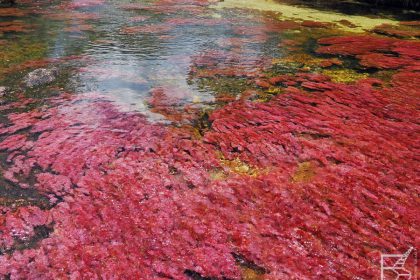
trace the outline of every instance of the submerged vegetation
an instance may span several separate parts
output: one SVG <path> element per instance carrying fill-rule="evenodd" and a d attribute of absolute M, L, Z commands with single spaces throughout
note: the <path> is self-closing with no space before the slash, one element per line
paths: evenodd
<path fill-rule="evenodd" d="M 419 232 L 418 197 L 418 108 L 420 77 L 420 25 L 411 15 L 398 11 L 378 10 L 373 14 L 352 11 L 351 15 L 317 4 L 298 1 L 182 0 L 119 1 L 115 0 L 38 0 L 20 2 L 18 6 L 0 8 L 0 279 L 238 279 L 248 280 L 309 279 L 372 279 L 379 276 L 381 253 L 403 252 L 416 244 Z M 412 255 L 404 267 L 409 270 L 418 266 Z"/>

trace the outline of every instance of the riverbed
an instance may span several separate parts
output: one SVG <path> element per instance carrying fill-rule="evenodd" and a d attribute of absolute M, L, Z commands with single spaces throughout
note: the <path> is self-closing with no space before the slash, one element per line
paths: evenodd
<path fill-rule="evenodd" d="M 186 0 L 60 0 L 18 1 L 16 6 L 0 6 L 0 279 L 379 279 L 382 253 L 402 253 L 417 246 L 419 230 L 418 121 L 420 73 L 420 18 L 418 12 L 400 9 L 384 9 L 354 2 L 321 4 L 296 1 Z M 417 262 L 413 254 L 407 258 L 405 268 L 414 275 Z M 385 276 L 392 277 L 395 272 L 385 271 Z"/>

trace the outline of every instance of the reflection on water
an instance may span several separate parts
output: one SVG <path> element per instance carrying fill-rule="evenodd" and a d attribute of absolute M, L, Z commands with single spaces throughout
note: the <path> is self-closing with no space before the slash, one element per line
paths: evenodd
<path fill-rule="evenodd" d="M 228 71 L 239 71 L 233 77 L 239 78 L 253 75 L 256 69 L 263 69 L 271 65 L 271 60 L 287 56 L 289 50 L 278 45 L 282 40 L 290 38 L 310 42 L 311 38 L 342 33 L 341 29 L 351 33 L 364 31 L 382 23 L 391 24 L 397 22 L 391 18 L 349 16 L 328 11 L 318 12 L 314 9 L 266 1 L 242 1 L 230 0 L 209 6 L 180 3 L 166 3 L 162 1 L 142 1 L 133 3 L 117 1 L 65 1 L 52 8 L 41 1 L 18 8 L 4 9 L 1 15 L 1 45 L 3 56 L 0 72 L 4 85 L 17 90 L 22 74 L 34 68 L 47 66 L 52 58 L 70 75 L 59 86 L 74 92 L 85 92 L 89 91 L 106 93 L 109 99 L 130 110 L 137 110 L 149 114 L 147 100 L 151 90 L 158 87 L 174 88 L 185 92 L 178 105 L 192 104 L 197 107 L 214 107 L 216 94 L 224 94 L 213 90 L 224 86 L 216 82 L 205 87 L 190 76 L 197 66 L 197 59 L 210 60 L 204 63 L 206 68 L 214 67 Z M 308 20 L 336 24 L 332 30 L 320 30 Z M 292 20 L 308 22 L 304 30 Z M 78 58 L 65 59 L 75 54 Z M 239 9 L 226 9 L 222 8 L 243 8 Z"/>

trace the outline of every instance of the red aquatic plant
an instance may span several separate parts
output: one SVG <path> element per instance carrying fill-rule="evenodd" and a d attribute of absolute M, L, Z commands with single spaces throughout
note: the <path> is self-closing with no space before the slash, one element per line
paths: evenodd
<path fill-rule="evenodd" d="M 27 24 L 22 21 L 18 20 L 14 20 L 12 21 L 4 22 L 0 22 L 0 32 L 29 32 L 31 26 Z"/>
<path fill-rule="evenodd" d="M 325 38 L 318 40 L 319 44 L 324 45 L 318 48 L 317 51 L 319 53 L 329 54 L 352 55 L 356 55 L 363 54 L 374 51 L 376 52 L 381 51 L 385 51 L 389 50 L 393 43 L 398 40 L 395 39 L 380 37 L 365 35 L 361 35 L 357 36 L 351 36 L 335 37 Z"/>
<path fill-rule="evenodd" d="M 384 69 L 397 69 L 406 66 L 410 65 L 412 61 L 412 59 L 407 57 L 403 57 L 395 56 L 387 54 L 379 53 L 369 53 L 371 54 L 361 55 L 357 57 L 360 59 L 360 64 L 366 67 L 370 67 Z"/>
<path fill-rule="evenodd" d="M 78 20 L 82 21 L 87 20 L 96 20 L 100 18 L 100 16 L 98 13 L 80 12 L 78 11 L 64 12 L 60 10 L 53 10 L 51 11 L 42 11 L 42 15 L 47 18 L 53 20 L 57 20 L 61 21 L 66 20 Z"/>
<path fill-rule="evenodd" d="M 332 24 L 328 23 L 315 21 L 311 21 L 307 20 L 302 22 L 301 25 L 305 27 L 316 28 L 327 28 L 332 26 Z"/>
<path fill-rule="evenodd" d="M 93 31 L 93 26 L 89 24 L 75 24 L 77 25 L 67 27 L 63 29 L 66 32 L 78 32 L 89 31 Z"/>
<path fill-rule="evenodd" d="M 419 68 L 420 48 L 420 42 L 414 41 L 406 41 L 398 39 L 370 36 L 364 36 L 331 37 L 331 38 L 320 39 L 319 43 L 323 45 L 317 49 L 317 53 L 328 54 L 337 54 L 355 56 L 360 60 L 360 64 L 366 67 L 388 69 L 392 69 L 405 68 L 409 70 L 414 70 Z"/>
<path fill-rule="evenodd" d="M 362 66 L 394 70 L 388 82 L 367 78 L 350 85 L 334 82 L 327 75 L 310 73 L 278 74 L 272 77 L 262 73 L 271 63 L 271 58 L 261 57 L 249 45 L 284 29 L 273 22 L 267 30 L 259 27 L 251 31 L 234 27 L 237 38 L 218 41 L 224 49 L 207 50 L 193 57 L 182 55 L 172 57 L 172 61 L 183 64 L 191 58 L 191 76 L 217 78 L 221 76 L 248 78 L 249 88 L 239 98 L 223 93 L 218 98 L 228 104 L 208 114 L 185 104 L 191 102 L 191 92 L 170 86 L 152 88 L 147 106 L 150 110 L 176 122 L 176 126 L 153 122 L 143 114 L 119 110 L 109 97 L 96 93 L 63 94 L 43 100 L 43 106 L 28 106 L 34 99 L 2 105 L 0 130 L 1 184 L 24 194 L 35 194 L 50 203 L 44 205 L 0 206 L 0 279 L 247 279 L 251 277 L 269 279 L 370 279 L 379 275 L 380 252 L 405 251 L 407 245 L 418 246 L 419 218 L 418 214 L 419 176 L 415 168 L 419 149 L 415 141 L 419 129 L 418 120 L 419 49 L 418 42 L 372 36 L 348 36 L 321 39 L 318 53 L 356 57 Z M 211 1 L 189 0 L 156 0 L 151 9 L 162 13 L 178 11 L 193 13 L 205 8 Z M 131 76 L 89 66 L 78 70 L 83 74 L 102 79 Z M 128 32 L 167 33 L 173 26 L 153 25 L 129 27 Z M 281 91 L 266 102 L 252 101 L 268 88 Z M 341 60 L 333 58 L 325 61 L 324 67 L 340 64 Z M 34 60 L 33 65 L 67 60 Z M 192 21 L 177 19 L 174 24 L 185 25 Z"/>
<path fill-rule="evenodd" d="M 287 277 L 310 278 L 320 274 L 335 277 L 374 277 L 379 269 L 374 263 L 381 251 L 396 250 L 415 241 L 415 232 L 408 229 L 419 222 L 415 212 L 415 175 L 410 167 L 416 163 L 412 137 L 417 129 L 415 107 L 410 105 L 416 97 L 414 89 L 419 77 L 417 73 L 395 75 L 391 87 L 404 86 L 412 91 L 377 90 L 377 81 L 364 80 L 354 85 L 335 84 L 323 75 L 301 74 L 287 78 L 303 85 L 313 83 L 322 94 L 304 92 L 295 88 L 286 88 L 286 92 L 267 103 L 258 103 L 244 100 L 232 103 L 210 115 L 211 130 L 204 134 L 203 142 L 192 138 L 189 133 L 149 123 L 144 117 L 133 113 L 121 113 L 100 96 L 92 94 L 52 99 L 57 106 L 9 116 L 10 125 L 0 129 L 0 134 L 9 135 L 22 130 L 21 135 L 3 140 L 1 148 L 15 154 L 10 160 L 9 179 L 27 188 L 25 178 L 31 175 L 34 168 L 43 170 L 36 175 L 37 183 L 33 187 L 50 198 L 53 208 L 42 211 L 35 207 L 30 208 L 37 218 L 21 218 L 20 212 L 10 212 L 2 224 L 4 247 L 8 253 L 0 257 L 0 274 L 31 279 L 41 278 L 53 279 L 68 275 L 78 278 L 101 276 L 153 278 L 168 277 L 183 279 L 192 274 L 240 279 L 240 265 L 248 266 L 272 279 Z M 220 152 L 225 160 L 240 160 L 253 175 L 239 174 L 223 165 L 218 159 Z M 34 240 L 36 246 L 19 251 L 17 244 L 25 244 L 26 240 Z M 153 103 L 164 101 L 163 90 L 156 90 Z M 214 171 L 225 175 L 223 180 L 213 179 Z M 39 227 L 50 233 L 39 237 Z M 34 133 L 39 135 L 36 141 L 29 140 Z M 303 260 L 307 269 L 300 269 Z M 386 226 L 391 220 L 393 228 Z"/>
<path fill-rule="evenodd" d="M 148 20 L 151 17 L 149 16 L 133 16 L 135 17 L 131 17 L 130 20 L 132 22 L 140 22 Z"/>
<path fill-rule="evenodd" d="M 420 37 L 420 31 L 415 29 L 403 28 L 408 25 L 399 25 L 401 26 L 395 25 L 387 24 L 383 24 L 379 26 L 378 26 L 373 29 L 373 32 L 384 35 L 397 37 L 399 38 Z"/>
<path fill-rule="evenodd" d="M 127 34 L 146 33 L 165 33 L 171 31 L 173 27 L 169 26 L 165 24 L 152 24 L 148 25 L 140 26 L 124 27 L 121 31 L 122 33 Z"/>
<path fill-rule="evenodd" d="M 103 0 L 73 0 L 66 3 L 64 4 L 64 8 L 71 9 L 76 9 L 92 7 L 96 6 L 103 5 L 105 1 Z"/>
<path fill-rule="evenodd" d="M 148 101 L 148 103 L 151 108 L 152 112 L 160 114 L 165 116 L 167 120 L 179 122 L 184 122 L 192 121 L 196 117 L 198 112 L 189 106 L 193 99 L 192 93 L 184 89 L 158 87 L 151 90 L 151 96 Z"/>
<path fill-rule="evenodd" d="M 9 7 L 11 8 L 4 8 L 4 7 L 0 9 L 0 16 L 21 17 L 27 15 L 27 11 L 23 10 L 24 9 L 15 8 Z"/>

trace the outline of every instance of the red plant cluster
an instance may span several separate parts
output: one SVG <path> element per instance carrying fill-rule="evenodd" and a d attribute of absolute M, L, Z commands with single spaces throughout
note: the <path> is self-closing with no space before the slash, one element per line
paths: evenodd
<path fill-rule="evenodd" d="M 102 5 L 106 2 L 103 0 L 72 0 L 65 4 L 64 3 L 64 8 L 71 9 L 76 9 L 93 7 Z"/>
<path fill-rule="evenodd" d="M 0 33 L 11 32 L 29 32 L 31 26 L 27 24 L 22 21 L 18 20 L 12 20 L 14 21 L 10 21 L 0 22 Z"/>
<path fill-rule="evenodd" d="M 373 36 L 365 35 L 363 36 L 334 37 L 321 39 L 320 38 L 319 43 L 325 45 L 318 48 L 317 52 L 323 54 L 334 54 L 356 56 L 360 61 L 361 65 L 369 68 L 390 69 L 394 69 L 403 68 L 416 71 L 420 70 L 420 42 Z"/>
<path fill-rule="evenodd" d="M 119 112 L 95 94 L 52 100 L 56 107 L 9 115 L 10 125 L 0 129 L 1 135 L 10 135 L 2 141 L 1 149 L 8 152 L 11 166 L 6 173 L 8 179 L 27 187 L 26 180 L 33 176 L 37 179 L 36 189 L 48 197 L 55 206 L 49 210 L 41 210 L 34 206 L 22 207 L 16 212 L 5 210 L 1 222 L 2 250 L 7 253 L 0 257 L 0 274 L 27 279 L 88 278 L 105 277 L 154 279 L 169 278 L 184 279 L 189 272 L 212 277 L 240 278 L 239 263 L 266 274 L 267 279 L 320 277 L 325 274 L 335 278 L 374 277 L 378 272 L 376 261 L 381 251 L 403 250 L 404 244 L 415 244 L 419 221 L 416 213 L 417 175 L 414 169 L 418 149 L 412 144 L 418 129 L 415 107 L 416 87 L 420 78 L 417 72 L 403 72 L 394 76 L 391 88 L 378 88 L 379 81 L 368 79 L 353 85 L 334 84 L 327 77 L 310 74 L 287 77 L 296 84 L 286 88 L 287 93 L 276 97 L 266 104 L 240 100 L 214 112 L 211 117 L 212 129 L 204 135 L 203 141 L 193 140 L 188 133 L 151 124 L 141 115 Z M 218 150 L 226 160 L 239 159 L 257 171 L 254 176 L 237 174 L 219 162 Z M 52 229 L 47 238 L 37 240 L 35 232 L 41 226 Z M 27 240 L 36 240 L 36 246 L 18 251 L 16 244 L 26 244 Z M 214 179 L 211 172 L 224 172 L 227 177 L 222 180 Z M 312 93 L 297 89 L 298 85 L 316 91 Z"/>
<path fill-rule="evenodd" d="M 32 191 L 49 200 L 49 206 L 24 205 L 16 208 L 0 206 L 0 278 L 25 279 L 249 279 L 250 275 L 267 279 L 372 279 L 379 274 L 380 252 L 405 251 L 408 245 L 417 246 L 420 221 L 418 213 L 419 177 L 415 167 L 418 162 L 419 147 L 415 143 L 419 129 L 418 120 L 419 50 L 417 42 L 371 36 L 349 36 L 320 39 L 319 54 L 357 56 L 362 66 L 395 70 L 389 83 L 369 77 L 351 85 L 331 82 L 330 77 L 321 74 L 303 73 L 265 78 L 260 71 L 267 63 L 246 51 L 237 50 L 241 38 L 220 42 L 227 45 L 227 50 L 208 51 L 193 58 L 193 72 L 214 75 L 246 76 L 253 79 L 260 88 L 282 87 L 283 92 L 264 103 L 242 98 L 214 111 L 207 122 L 212 126 L 202 132 L 202 138 L 194 137 L 188 129 L 151 123 L 142 114 L 119 111 L 106 97 L 96 93 L 64 94 L 44 101 L 45 105 L 25 112 L 5 113 L 0 128 L 1 182 L 6 182 L 15 188 Z M 149 100 L 152 110 L 177 119 L 184 119 L 183 112 L 169 110 L 174 106 L 179 107 L 189 96 L 171 88 L 161 87 L 153 89 Z M 180 1 L 189 13 L 203 7 L 208 1 Z M 250 31 L 234 27 L 234 34 L 259 39 L 263 30 Z M 156 9 L 173 12 L 176 0 L 156 1 Z M 162 31 L 159 27 L 142 27 L 152 33 Z M 12 103 L 0 108 L 5 111 L 21 104 Z M 274 25 L 272 30 L 290 29 L 290 23 L 282 27 Z M 340 64 L 341 60 L 331 59 L 330 64 Z M 86 2 L 95 5 L 103 2 L 94 0 Z"/>
<path fill-rule="evenodd" d="M 409 23 L 402 24 L 399 26 L 392 25 L 388 24 L 383 24 L 374 28 L 373 30 L 375 33 L 402 38 L 409 38 L 420 37 L 420 31 L 412 28 L 408 28 L 411 26 L 416 26 L 416 23 L 408 22 Z"/>
<path fill-rule="evenodd" d="M 193 15 L 197 15 L 203 13 L 205 9 L 208 5 L 212 3 L 217 2 L 217 0 L 189 0 L 191 1 L 185 0 L 180 1 L 172 0 L 160 0 L 153 2 L 153 5 L 149 5 L 141 3 L 137 3 L 123 4 L 120 7 L 125 10 L 146 11 L 153 12 L 157 14 L 173 14 L 181 11 L 189 13 Z"/>

